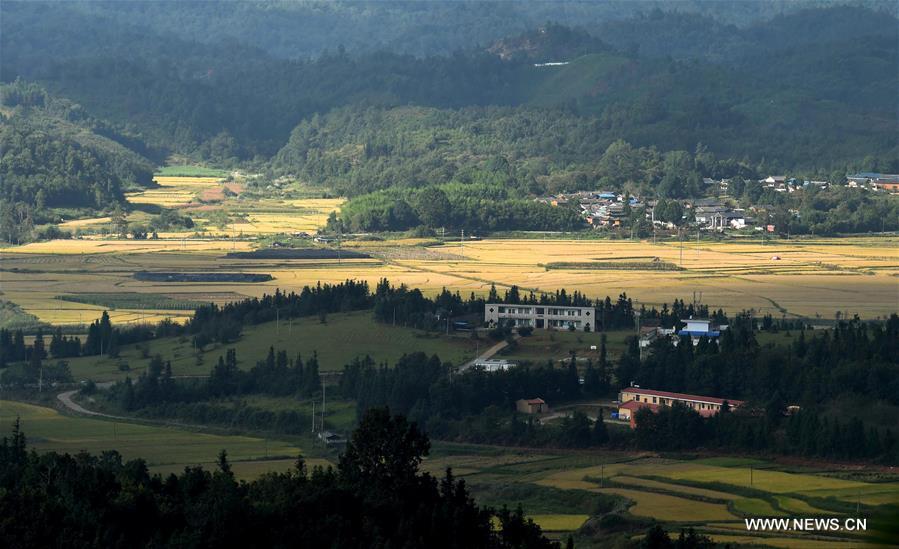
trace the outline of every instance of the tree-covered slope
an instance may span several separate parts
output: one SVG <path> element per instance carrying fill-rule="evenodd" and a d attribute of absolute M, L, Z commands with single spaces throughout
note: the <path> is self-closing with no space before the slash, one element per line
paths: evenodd
<path fill-rule="evenodd" d="M 65 100 L 53 98 L 38 86 L 18 81 L 0 88 L 3 116 L 0 125 L 0 150 L 2 154 L 0 173 L 0 199 L 10 202 L 22 202 L 39 210 L 45 207 L 103 207 L 122 199 L 122 193 L 126 188 L 151 184 L 154 165 L 148 160 L 114 139 L 128 142 L 127 138 L 117 135 L 101 122 L 91 118 L 82 107 Z"/>
<path fill-rule="evenodd" d="M 797 11 L 779 13 L 763 20 L 726 21 L 707 14 L 699 14 L 682 11 L 645 10 L 633 17 L 607 21 L 587 28 L 591 33 L 622 50 L 648 57 L 702 60 L 731 65 L 755 55 L 793 48 L 815 48 L 827 42 L 873 36 L 895 41 L 899 32 L 896 22 L 896 5 L 875 4 L 869 9 L 859 6 L 843 6 L 833 3 L 822 5 L 798 2 L 793 4 Z"/>
<path fill-rule="evenodd" d="M 896 4 L 887 0 L 757 0 L 750 2 L 706 0 L 577 1 L 555 2 L 528 0 L 509 1 L 457 0 L 449 2 L 412 2 L 404 0 L 381 0 L 374 2 L 320 0 L 213 2 L 161 2 L 150 0 L 109 1 L 79 0 L 66 3 L 80 13 L 109 19 L 116 25 L 139 25 L 156 33 L 214 44 L 224 39 L 261 49 L 278 58 L 293 59 L 313 57 L 343 47 L 352 53 L 380 50 L 417 56 L 444 55 L 486 44 L 551 22 L 593 30 L 624 21 L 623 30 L 629 29 L 628 19 L 657 20 L 670 15 L 701 16 L 709 22 L 725 27 L 743 28 L 785 17 L 802 10 L 821 6 L 860 5 L 896 15 Z M 616 34 L 615 40 L 628 40 L 628 35 Z M 664 33 L 665 28 L 653 28 L 653 34 Z M 699 34 L 700 41 L 710 38 Z"/>
<path fill-rule="evenodd" d="M 619 138 L 640 146 L 693 151 L 700 142 L 720 156 L 729 156 L 782 169 L 831 170 L 871 155 L 882 160 L 896 157 L 895 102 L 899 41 L 890 39 L 889 28 L 899 28 L 891 14 L 863 9 L 834 7 L 791 13 L 748 28 L 728 27 L 697 14 L 646 16 L 629 20 L 635 38 L 652 45 L 653 32 L 691 30 L 671 41 L 671 51 L 679 60 L 632 48 L 621 36 L 599 27 L 575 30 L 549 24 L 483 48 L 474 45 L 462 52 L 425 58 L 376 51 L 377 43 L 357 54 L 338 52 L 310 60 L 285 60 L 255 46 L 249 35 L 198 39 L 198 33 L 163 32 L 156 23 L 142 26 L 132 12 L 146 9 L 151 20 L 156 8 L 139 4 L 122 7 L 4 2 L 2 80 L 9 82 L 20 76 L 39 82 L 57 95 L 70 98 L 114 125 L 117 132 L 134 136 L 160 150 L 183 153 L 224 166 L 253 159 L 260 166 L 283 147 L 295 126 L 307 124 L 316 116 L 348 106 L 390 108 L 412 106 L 452 109 L 494 106 L 520 107 L 527 117 L 531 107 L 556 108 L 581 119 L 599 135 L 590 141 L 606 145 Z M 722 59 L 688 49 L 693 44 L 721 45 Z M 544 61 L 570 62 L 562 66 L 533 66 Z M 380 189 L 381 182 L 366 182 L 356 186 Z M 209 9 L 192 5 L 174 12 Z M 283 171 L 285 153 L 275 163 Z M 558 131 L 545 132 L 560 140 Z M 269 4 L 274 12 L 285 6 Z"/>

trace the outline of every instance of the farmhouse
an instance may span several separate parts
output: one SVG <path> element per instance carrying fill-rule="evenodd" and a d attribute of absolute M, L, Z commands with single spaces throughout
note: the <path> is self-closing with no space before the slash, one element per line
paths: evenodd
<path fill-rule="evenodd" d="M 691 319 L 685 320 L 686 326 L 678 332 L 678 336 L 690 336 L 694 345 L 697 345 L 700 338 L 703 337 L 714 339 L 719 337 L 722 331 L 727 329 L 727 325 L 714 325 L 711 320 L 705 319 Z"/>
<path fill-rule="evenodd" d="M 485 307 L 485 322 L 490 325 L 523 326 L 540 329 L 545 328 L 585 330 L 591 330 L 595 328 L 595 309 L 590 307 L 531 305 L 515 304 L 511 305 L 492 303 L 487 303 Z"/>
<path fill-rule="evenodd" d="M 637 410 L 645 407 L 654 412 L 663 406 L 672 406 L 676 401 L 694 410 L 704 417 L 710 417 L 716 415 L 726 401 L 731 409 L 744 405 L 743 401 L 655 390 L 636 387 L 628 387 L 619 394 L 619 406 L 618 419 L 630 421 L 631 428 L 635 427 L 634 416 Z"/>
<path fill-rule="evenodd" d="M 549 412 L 549 407 L 543 399 L 539 398 L 535 398 L 533 399 L 521 399 L 516 401 L 516 408 L 518 412 L 529 414 L 540 414 Z"/>

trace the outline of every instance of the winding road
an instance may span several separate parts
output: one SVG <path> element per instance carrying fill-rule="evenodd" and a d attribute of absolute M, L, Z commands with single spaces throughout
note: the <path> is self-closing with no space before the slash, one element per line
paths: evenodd
<path fill-rule="evenodd" d="M 69 410 L 75 413 L 84 415 L 109 418 L 123 420 L 133 419 L 122 416 L 117 416 L 89 410 L 74 401 L 73 396 L 80 391 L 78 390 L 68 390 L 57 395 L 57 398 L 60 403 Z M 111 386 L 112 382 L 98 383 L 97 388 L 107 388 Z"/>

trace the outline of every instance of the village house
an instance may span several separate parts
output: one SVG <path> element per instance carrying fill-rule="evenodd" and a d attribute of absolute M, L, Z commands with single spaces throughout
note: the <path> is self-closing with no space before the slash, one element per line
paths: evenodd
<path fill-rule="evenodd" d="M 728 329 L 727 325 L 714 325 L 710 319 L 693 319 L 691 318 L 684 321 L 686 326 L 676 333 L 680 336 L 688 336 L 691 338 L 693 345 L 697 345 L 700 338 L 705 337 L 709 339 L 716 339 L 721 336 L 721 332 Z"/>
<path fill-rule="evenodd" d="M 516 401 L 516 410 L 521 413 L 532 415 L 547 413 L 549 412 L 549 407 L 543 399 L 539 398 L 535 398 L 533 399 L 521 399 Z"/>

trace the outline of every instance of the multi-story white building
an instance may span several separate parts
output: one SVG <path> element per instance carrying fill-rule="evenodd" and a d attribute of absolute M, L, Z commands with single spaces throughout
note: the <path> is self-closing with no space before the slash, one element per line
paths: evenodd
<path fill-rule="evenodd" d="M 539 329 L 548 328 L 566 330 L 572 327 L 576 330 L 595 330 L 595 309 L 591 307 L 557 306 L 541 305 L 505 304 L 487 303 L 485 307 L 485 322 L 491 325 L 522 326 L 527 326 Z"/>

